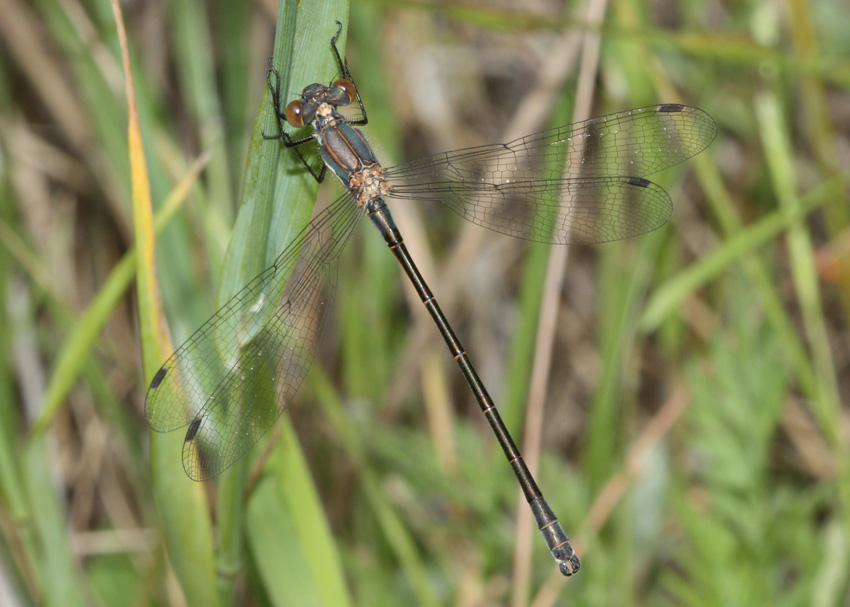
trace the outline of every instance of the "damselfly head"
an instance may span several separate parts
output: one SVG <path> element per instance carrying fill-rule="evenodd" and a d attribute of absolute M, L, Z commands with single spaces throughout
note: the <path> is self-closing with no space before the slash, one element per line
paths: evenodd
<path fill-rule="evenodd" d="M 287 106 L 285 112 L 285 118 L 290 125 L 299 128 L 311 123 L 315 118 L 319 107 L 324 103 L 335 107 L 349 104 L 355 97 L 355 87 L 350 81 L 343 79 L 338 79 L 329 86 L 318 84 L 312 84 L 303 89 L 301 99 L 290 102 Z"/>

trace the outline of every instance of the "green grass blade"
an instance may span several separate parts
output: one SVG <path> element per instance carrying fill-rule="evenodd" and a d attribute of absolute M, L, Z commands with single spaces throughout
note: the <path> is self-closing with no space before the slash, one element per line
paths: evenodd
<path fill-rule="evenodd" d="M 352 604 L 345 582 L 341 560 L 335 546 L 328 522 L 292 425 L 287 418 L 280 423 L 281 434 L 264 467 L 264 476 L 251 495 L 246 514 L 246 534 L 266 589 L 276 606 L 294 605 L 332 605 L 342 607 Z"/>
<path fill-rule="evenodd" d="M 83 366 L 89 359 L 90 352 L 108 319 L 131 283 L 137 267 L 136 248 L 132 246 L 116 265 L 87 309 L 76 321 L 57 357 L 55 366 L 48 385 L 43 407 L 31 430 L 34 435 L 45 430 L 65 400 L 68 392 L 77 380 Z M 207 156 L 197 161 L 185 179 L 177 185 L 155 217 L 154 234 L 159 235 L 165 229 L 185 201 L 190 187 L 206 164 Z"/>
<path fill-rule="evenodd" d="M 713 280 L 721 276 L 723 272 L 775 239 L 791 226 L 810 213 L 830 203 L 839 201 L 841 193 L 850 183 L 850 172 L 846 172 L 824 183 L 804 196 L 800 205 L 787 209 L 778 209 L 738 232 L 715 249 L 659 287 L 652 295 L 639 322 L 640 330 L 647 332 L 653 330 L 668 316 L 677 312 L 685 299 Z"/>
<path fill-rule="evenodd" d="M 818 283 L 815 257 L 810 236 L 802 223 L 798 221 L 788 225 L 789 259 L 798 299 L 802 309 L 808 339 L 812 349 L 814 366 L 818 380 L 820 397 L 816 403 L 822 429 L 834 444 L 843 442 L 836 430 L 839 426 L 840 404 L 837 381 L 834 374 L 835 365 L 832 356 L 821 305 L 822 300 Z M 760 129 L 772 180 L 781 208 L 789 213 L 801 215 L 800 209 L 803 205 L 797 194 L 797 186 L 791 147 L 783 123 L 777 99 L 769 93 L 764 93 L 757 100 L 756 106 Z"/>
<path fill-rule="evenodd" d="M 240 211 L 225 260 L 219 302 L 225 301 L 273 261 L 288 242 L 310 219 L 319 186 L 300 164 L 294 154 L 286 153 L 279 141 L 265 140 L 262 133 L 275 134 L 278 127 L 271 103 L 270 91 L 266 87 L 249 147 Z M 309 472 L 296 442 L 291 442 L 279 465 L 289 473 L 277 479 L 286 495 L 290 481 L 301 487 L 296 493 L 304 496 L 302 501 L 290 499 L 282 503 L 274 503 L 274 493 L 264 487 L 249 502 L 245 510 L 247 530 L 272 529 L 285 516 L 292 533 L 280 538 L 282 543 L 268 543 L 262 533 L 249 533 L 248 539 L 252 549 L 271 563 L 283 562 L 294 554 L 303 554 L 308 561 L 304 564 L 313 574 L 305 579 L 302 568 L 275 569 L 261 566 L 260 574 L 271 596 L 282 597 L 280 590 L 305 584 L 308 579 L 314 580 L 315 596 L 345 597 L 347 593 L 341 570 L 331 565 L 338 560 L 331 542 L 317 539 L 327 532 L 322 516 L 304 516 L 303 509 L 309 507 L 319 513 L 321 509 L 309 482 Z M 333 1 L 297 4 L 289 0 L 280 3 L 273 62 L 281 74 L 283 99 L 296 98 L 307 83 L 330 81 L 338 69 L 328 43 L 336 30 L 335 20 L 345 21 L 348 10 L 347 2 Z M 221 570 L 230 571 L 240 568 L 242 477 L 246 463 L 242 462 L 223 474 L 219 494 Z M 228 580 L 221 580 L 222 596 L 232 591 Z M 344 49 L 343 35 L 337 44 Z M 323 562 L 324 571 L 315 569 Z"/>
<path fill-rule="evenodd" d="M 217 603 L 213 589 L 214 569 L 212 557 L 212 530 L 201 487 L 193 484 L 182 473 L 175 470 L 182 446 L 182 436 L 173 432 L 171 435 L 153 435 L 151 441 L 152 477 L 157 505 L 162 520 L 171 562 L 189 603 L 213 606 Z M 129 115 L 128 148 L 132 178 L 133 210 L 135 234 L 139 249 L 136 266 L 137 294 L 144 374 L 144 378 L 152 378 L 162 359 L 170 349 L 169 341 L 158 328 L 163 326 L 154 265 L 154 233 L 153 216 L 148 176 L 125 31 L 119 5 L 113 1 L 113 8 L 121 45 L 126 83 L 126 95 Z"/>

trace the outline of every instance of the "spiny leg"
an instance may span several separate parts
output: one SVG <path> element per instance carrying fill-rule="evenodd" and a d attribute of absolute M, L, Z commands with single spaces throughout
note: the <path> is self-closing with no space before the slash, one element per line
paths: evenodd
<path fill-rule="evenodd" d="M 285 119 L 285 113 L 281 108 L 281 79 L 279 71 L 273 66 L 272 57 L 269 57 L 269 71 L 267 77 L 267 82 L 271 92 L 274 111 L 278 125 L 279 133 L 274 136 L 267 135 L 264 131 L 262 135 L 264 139 L 282 139 L 286 147 L 292 149 L 297 155 L 302 164 L 306 167 L 315 180 L 319 183 L 323 181 L 326 171 L 326 167 L 323 163 L 318 173 L 308 163 L 298 147 L 304 144 L 315 140 L 315 135 L 310 136 L 299 140 L 295 140 L 284 130 L 283 123 Z M 274 74 L 274 81 L 272 81 L 272 74 Z"/>
<path fill-rule="evenodd" d="M 347 63 L 347 59 L 343 59 L 336 45 L 336 43 L 341 33 L 342 27 L 342 22 L 336 21 L 338 29 L 331 41 L 331 46 L 337 62 L 338 67 L 343 78 L 347 79 L 354 87 L 356 98 L 359 104 L 362 116 L 354 120 L 349 120 L 348 123 L 356 126 L 368 124 L 367 114 L 356 84 L 349 70 Z"/>

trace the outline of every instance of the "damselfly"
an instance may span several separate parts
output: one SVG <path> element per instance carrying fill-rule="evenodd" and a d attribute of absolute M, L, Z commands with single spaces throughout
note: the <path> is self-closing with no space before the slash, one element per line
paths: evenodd
<path fill-rule="evenodd" d="M 548 505 L 466 353 L 409 254 L 383 198 L 387 197 L 441 202 L 467 220 L 500 233 L 534 241 L 560 244 L 597 243 L 627 238 L 656 229 L 669 219 L 673 206 L 665 191 L 645 177 L 684 161 L 705 149 L 715 137 L 716 124 L 703 110 L 675 103 L 634 109 L 544 131 L 509 142 L 452 151 L 386 169 L 381 167 L 363 133 L 351 125 L 367 124 L 366 110 L 346 64 L 336 46 L 342 24 L 330 42 L 342 78 L 327 86 L 312 83 L 282 111 L 279 75 L 272 65 L 268 78 L 281 137 L 286 147 L 292 149 L 317 181 L 322 181 L 328 168 L 341 181 L 347 192 L 314 217 L 268 269 L 251 281 L 175 351 L 153 378 L 146 398 L 146 417 L 153 430 L 164 432 L 188 426 L 183 451 L 184 470 L 195 481 L 214 477 L 233 464 L 271 427 L 301 385 L 312 363 L 334 294 L 339 256 L 360 219 L 366 214 L 386 241 L 435 322 L 512 467 L 548 547 L 564 576 L 577 572 L 580 563 L 564 531 Z M 298 148 L 315 140 L 323 163 L 316 171 Z M 283 129 L 284 120 L 293 127 L 312 126 L 315 133 L 297 141 Z M 335 109 L 357 101 L 362 115 L 349 121 Z"/>

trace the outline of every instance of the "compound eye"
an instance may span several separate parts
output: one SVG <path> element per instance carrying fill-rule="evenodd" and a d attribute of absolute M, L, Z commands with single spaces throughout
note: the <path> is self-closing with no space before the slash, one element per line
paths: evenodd
<path fill-rule="evenodd" d="M 288 104 L 285 111 L 285 117 L 287 122 L 294 127 L 304 127 L 303 118 L 302 102 L 299 100 L 295 100 Z"/>
<path fill-rule="evenodd" d="M 350 102 L 356 98 L 356 90 L 352 82 L 348 80 L 344 79 L 338 79 L 333 82 L 333 85 L 338 87 L 344 90 Z"/>

